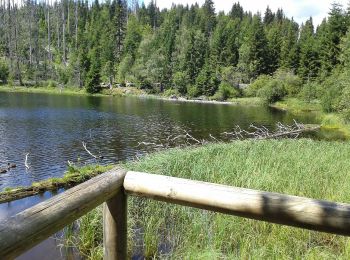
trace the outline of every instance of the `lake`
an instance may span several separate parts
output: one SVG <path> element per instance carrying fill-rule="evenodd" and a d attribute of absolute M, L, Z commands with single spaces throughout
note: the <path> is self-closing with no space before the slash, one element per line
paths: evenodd
<path fill-rule="evenodd" d="M 267 107 L 218 104 L 209 104 L 191 103 L 132 97 L 102 97 L 13 93 L 0 92 L 0 167 L 5 166 L 8 162 L 15 163 L 17 167 L 4 174 L 0 174 L 0 191 L 8 187 L 29 185 L 33 182 L 52 177 L 58 177 L 63 175 L 69 161 L 83 164 L 96 163 L 95 159 L 90 156 L 83 147 L 82 142 L 86 142 L 88 149 L 94 154 L 103 156 L 101 164 L 116 163 L 132 159 L 150 151 L 150 147 L 138 145 L 142 142 L 161 142 L 165 140 L 171 135 L 180 135 L 185 130 L 197 139 L 210 139 L 209 135 L 219 138 L 223 132 L 229 132 L 237 125 L 244 129 L 248 129 L 251 123 L 257 126 L 264 125 L 272 130 L 278 121 L 290 125 L 295 120 L 300 123 L 317 123 L 314 115 L 302 115 L 296 116 L 286 112 Z M 42 195 L 0 205 L 0 220 L 3 219 L 50 197 L 50 192 Z M 20 258 L 23 259 L 61 259 L 59 252 L 54 252 L 56 241 L 49 239 Z M 310 136 L 314 138 L 324 138 L 330 134 L 323 132 Z M 24 162 L 27 153 L 30 168 L 26 169 Z M 330 138 L 338 138 L 338 135 L 331 134 Z M 50 250 L 51 255 L 42 253 Z"/>

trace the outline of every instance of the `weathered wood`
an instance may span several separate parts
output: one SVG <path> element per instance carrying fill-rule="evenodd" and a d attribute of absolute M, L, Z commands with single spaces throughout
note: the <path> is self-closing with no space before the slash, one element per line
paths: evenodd
<path fill-rule="evenodd" d="M 128 172 L 124 181 L 124 187 L 127 193 L 135 195 L 150 197 L 157 200 L 195 207 L 233 215 L 281 224 L 342 235 L 350 236 L 350 204 L 338 203 L 286 195 L 233 187 L 228 186 L 188 180 L 165 176 L 155 175 L 137 172 Z"/>
<path fill-rule="evenodd" d="M 103 202 L 115 196 L 121 190 L 126 171 L 122 170 L 114 169 L 90 180 L 54 197 L 22 212 L 10 218 L 6 221 L 0 223 L 0 259 L 10 259 L 19 255 L 45 239 L 51 235 L 57 232 L 67 225 L 85 214 Z"/>
<path fill-rule="evenodd" d="M 124 195 L 124 190 L 120 190 L 115 196 L 104 203 L 103 214 L 103 228 L 104 250 L 104 260 L 122 260 L 127 259 L 127 201 L 125 193 Z"/>
<path fill-rule="evenodd" d="M 256 139 L 264 139 L 262 140 L 271 139 L 276 139 L 287 136 L 291 136 L 296 135 L 307 132 L 313 132 L 319 130 L 320 130 L 321 126 L 317 125 L 317 126 L 310 127 L 306 127 L 301 129 L 294 130 L 285 132 L 272 134 L 268 136 L 264 136 Z"/>

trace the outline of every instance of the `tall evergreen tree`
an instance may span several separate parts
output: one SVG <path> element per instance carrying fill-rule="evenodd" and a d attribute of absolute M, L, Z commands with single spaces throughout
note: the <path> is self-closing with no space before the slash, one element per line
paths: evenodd
<path fill-rule="evenodd" d="M 314 78 L 317 76 L 319 67 L 318 60 L 318 55 L 315 44 L 314 28 L 311 16 L 310 19 L 305 22 L 305 25 L 302 25 L 300 33 L 299 43 L 300 55 L 300 59 L 298 72 L 301 77 L 305 79 Z"/>

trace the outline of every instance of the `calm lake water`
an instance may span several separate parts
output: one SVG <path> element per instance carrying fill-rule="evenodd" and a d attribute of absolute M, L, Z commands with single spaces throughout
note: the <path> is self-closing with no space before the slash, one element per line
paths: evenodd
<path fill-rule="evenodd" d="M 266 107 L 260 107 L 174 102 L 152 99 L 144 99 L 129 97 L 93 97 L 0 92 L 0 167 L 5 165 L 9 162 L 17 164 L 17 168 L 11 169 L 8 173 L 0 175 L 0 191 L 7 187 L 29 185 L 33 182 L 52 177 L 62 176 L 67 166 L 67 161 L 86 163 L 95 163 L 94 159 L 85 151 L 82 145 L 83 141 L 87 143 L 87 148 L 96 155 L 103 155 L 104 159 L 100 163 L 116 163 L 134 158 L 145 153 L 147 148 L 137 145 L 141 142 L 159 142 L 174 134 L 182 134 L 184 129 L 196 138 L 202 138 L 209 139 L 210 134 L 217 137 L 225 131 L 231 131 L 237 124 L 244 129 L 248 129 L 250 124 L 263 125 L 272 129 L 277 121 L 290 125 L 294 119 L 302 123 L 317 123 L 314 116 L 294 116 L 289 113 Z M 50 193 L 0 205 L 0 221 L 51 196 Z M 60 254 L 49 250 L 52 254 L 39 255 L 34 252 L 43 252 L 42 247 L 47 248 L 54 247 L 55 242 L 51 239 L 25 254 L 21 259 L 60 259 Z M 24 167 L 25 156 L 28 152 L 29 170 Z M 318 133 L 314 138 L 323 138 L 329 133 Z"/>

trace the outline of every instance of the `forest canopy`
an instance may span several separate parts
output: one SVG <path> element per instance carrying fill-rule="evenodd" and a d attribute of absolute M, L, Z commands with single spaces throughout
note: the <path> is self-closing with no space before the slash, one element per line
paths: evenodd
<path fill-rule="evenodd" d="M 92 2 L 76 0 L 65 0 L 53 2 L 27 0 L 18 5 L 17 2 L 2 0 L 0 4 L 0 81 L 7 84 L 30 85 L 34 86 L 59 84 L 65 86 L 85 87 L 89 93 L 99 92 L 102 86 L 120 86 L 131 85 L 155 93 L 167 90 L 176 94 L 197 97 L 202 95 L 225 99 L 244 95 L 261 96 L 269 102 L 273 102 L 286 96 L 302 95 L 306 99 L 323 97 L 325 110 L 349 109 L 346 101 L 339 99 L 350 94 L 350 82 L 345 75 L 350 65 L 350 12 L 337 3 L 330 6 L 329 17 L 315 28 L 311 17 L 302 25 L 287 17 L 282 9 L 273 12 L 268 6 L 264 14 L 245 11 L 239 3 L 234 3 L 229 13 L 216 12 L 213 0 L 206 0 L 203 5 L 174 5 L 169 9 L 160 10 L 152 0 L 147 6 L 136 1 L 117 0 L 100 2 L 96 0 Z M 253 83 L 247 91 L 243 91 L 240 85 Z M 342 80 L 340 85 L 332 83 L 335 78 Z"/>

